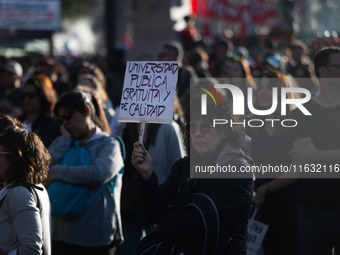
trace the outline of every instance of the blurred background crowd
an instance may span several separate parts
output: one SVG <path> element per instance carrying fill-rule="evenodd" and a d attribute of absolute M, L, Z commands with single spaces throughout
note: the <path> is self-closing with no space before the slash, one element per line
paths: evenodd
<path fill-rule="evenodd" d="M 286 0 L 270 1 L 265 0 L 221 1 L 190 0 L 158 1 L 149 0 L 135 1 L 72 1 L 39 1 L 43 3 L 53 2 L 57 6 L 45 18 L 56 19 L 58 24 L 39 30 L 19 22 L 19 17 L 10 24 L 0 15 L 0 112 L 17 118 L 25 124 L 24 128 L 36 133 L 48 148 L 60 134 L 60 126 L 66 119 L 59 121 L 54 114 L 54 106 L 62 96 L 73 91 L 82 91 L 91 94 L 102 107 L 106 118 L 106 133 L 119 134 L 126 143 L 127 151 L 123 181 L 121 210 L 125 242 L 121 249 L 121 254 L 131 254 L 138 243 L 142 231 L 152 231 L 152 227 L 144 222 L 139 212 L 135 184 L 136 174 L 129 160 L 133 142 L 138 140 L 138 125 L 118 123 L 119 105 L 124 81 L 125 67 L 128 60 L 143 60 L 178 61 L 180 66 L 174 106 L 174 122 L 171 128 L 153 124 L 148 127 L 146 136 L 150 154 L 161 173 L 160 184 L 168 176 L 173 163 L 186 154 L 179 128 L 184 125 L 183 112 L 188 104 L 190 81 L 205 78 L 208 84 L 218 84 L 217 78 L 230 82 L 238 78 L 248 78 L 236 84 L 244 91 L 249 87 L 253 88 L 255 101 L 264 109 L 268 106 L 266 91 L 276 86 L 299 86 L 308 89 L 314 98 L 321 88 L 316 79 L 313 60 L 315 52 L 323 47 L 340 45 L 336 23 L 340 2 L 336 0 Z M 263 199 L 255 204 L 258 209 L 268 208 L 265 212 L 259 215 L 259 219 L 271 226 L 263 245 L 265 254 L 300 254 L 297 220 L 296 184 L 289 183 L 278 187 L 286 189 L 267 199 L 265 208 Z M 256 163 L 287 164 L 291 162 L 287 154 L 291 150 L 292 140 L 286 131 L 278 129 L 264 129 L 254 133 L 249 130 L 248 134 L 253 140 L 251 155 Z M 305 78 L 303 83 L 267 85 L 264 81 L 259 85 L 254 78 Z M 261 187 L 259 197 L 267 192 L 269 181 L 258 180 L 254 187 L 255 191 Z M 9 6 L 9 1 L 1 0 L 0 4 L 16 15 L 15 6 Z M 175 145 L 166 147 L 170 136 Z M 167 165 L 162 164 L 168 156 Z M 226 91 L 219 91 L 227 96 Z"/>

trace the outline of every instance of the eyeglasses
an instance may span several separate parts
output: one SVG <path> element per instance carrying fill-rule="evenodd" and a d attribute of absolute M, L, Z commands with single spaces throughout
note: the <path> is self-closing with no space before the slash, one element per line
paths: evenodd
<path fill-rule="evenodd" d="M 62 116 L 58 116 L 58 118 L 57 119 L 60 124 L 61 124 L 65 121 L 64 120 L 68 121 L 71 120 L 73 113 L 73 111 L 65 111 Z"/>
<path fill-rule="evenodd" d="M 0 154 L 11 154 L 11 152 L 0 152 Z"/>
<path fill-rule="evenodd" d="M 206 122 L 200 123 L 198 126 L 197 124 L 193 122 L 190 122 L 186 124 L 186 131 L 191 134 L 197 133 L 196 132 L 198 127 L 199 129 L 199 131 L 203 134 L 208 134 L 211 130 L 211 128 L 214 128 L 208 123 L 204 123 Z"/>
<path fill-rule="evenodd" d="M 26 93 L 21 93 L 20 96 L 21 100 L 25 100 L 26 96 L 29 100 L 34 100 L 32 99 L 36 98 L 37 94 L 33 92 L 30 92 Z"/>

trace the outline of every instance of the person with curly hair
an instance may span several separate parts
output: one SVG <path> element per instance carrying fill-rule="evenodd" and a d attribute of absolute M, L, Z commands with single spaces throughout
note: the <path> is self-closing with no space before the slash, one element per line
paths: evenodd
<path fill-rule="evenodd" d="M 16 127 L 15 126 L 20 128 L 24 125 L 22 123 L 15 118 L 13 118 L 7 115 L 3 114 L 0 113 L 0 134 L 4 132 L 7 128 L 14 127 Z"/>
<path fill-rule="evenodd" d="M 50 162 L 50 156 L 47 150 L 39 138 L 32 132 L 14 126 L 6 129 L 0 137 L 0 178 L 4 179 L 7 185 L 0 192 L 0 254 L 25 254 L 38 254 L 51 255 L 51 239 L 50 235 L 51 231 L 50 204 L 47 192 L 43 185 L 46 181 Z"/>
<path fill-rule="evenodd" d="M 4 132 L 7 128 L 16 126 L 21 128 L 23 125 L 22 123 L 15 118 L 13 118 L 7 115 L 3 114 L 0 113 L 0 134 Z M 0 178 L 0 191 L 3 187 L 4 189 L 5 184 L 6 184 L 2 178 Z"/>

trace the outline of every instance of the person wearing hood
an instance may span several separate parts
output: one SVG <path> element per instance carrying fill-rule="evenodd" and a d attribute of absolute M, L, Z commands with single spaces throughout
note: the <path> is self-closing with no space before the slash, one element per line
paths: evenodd
<path fill-rule="evenodd" d="M 221 96 L 221 104 L 215 105 L 212 99 L 207 98 L 207 109 L 208 115 L 201 115 L 201 107 L 194 107 L 201 104 L 201 95 L 191 97 L 190 106 L 186 111 L 185 116 L 187 121 L 184 141 L 189 156 L 181 159 L 173 165 L 171 174 L 163 184 L 158 187 L 157 176 L 152 169 L 152 159 L 143 144 L 135 143 L 131 159 L 134 166 L 140 173 L 140 177 L 138 181 L 139 197 L 143 215 L 147 222 L 154 224 L 157 231 L 145 237 L 138 246 L 134 254 L 166 254 L 170 251 L 174 254 L 247 254 L 246 236 L 248 219 L 252 210 L 253 179 L 252 173 L 248 172 L 240 174 L 242 169 L 250 168 L 253 163 L 252 159 L 246 156 L 247 145 L 249 145 L 249 140 L 242 125 L 219 125 L 213 126 L 213 119 L 227 119 L 234 122 L 239 122 L 238 118 L 232 114 L 232 104 L 230 100 Z M 221 169 L 234 169 L 235 173 L 226 171 L 206 172 L 204 170 L 218 165 Z M 195 171 L 199 168 L 203 171 Z"/>

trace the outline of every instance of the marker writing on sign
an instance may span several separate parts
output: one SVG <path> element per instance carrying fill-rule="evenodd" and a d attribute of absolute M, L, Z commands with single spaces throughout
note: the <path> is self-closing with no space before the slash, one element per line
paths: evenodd
<path fill-rule="evenodd" d="M 164 77 L 152 75 L 145 75 L 131 74 L 131 78 L 130 87 L 143 88 L 143 87 L 154 88 L 158 88 L 164 86 L 165 86 L 166 89 L 168 89 L 168 85 L 167 76 Z"/>
<path fill-rule="evenodd" d="M 133 117 L 134 116 L 137 114 L 138 116 L 143 117 L 147 116 L 148 117 L 154 117 L 159 118 L 163 112 L 164 112 L 166 107 L 164 105 L 160 105 L 140 104 L 132 103 L 129 107 L 128 111 L 129 115 Z M 126 109 L 126 107 L 125 105 L 120 108 L 125 109 Z"/>
<path fill-rule="evenodd" d="M 138 73 L 147 73 L 145 74 L 154 73 L 152 74 L 159 73 L 166 73 L 168 72 L 174 74 L 178 71 L 178 63 L 171 63 L 173 64 L 167 63 L 129 63 L 128 70 L 129 73 L 133 73 L 131 72 Z"/>
<path fill-rule="evenodd" d="M 165 101 L 169 95 L 170 95 L 171 91 L 162 91 L 157 89 L 134 89 L 134 88 L 125 88 L 122 95 L 122 99 L 129 100 L 131 99 L 132 101 L 139 102 L 139 101 L 145 102 L 145 101 L 152 102 L 157 99 L 159 103 L 161 101 L 162 96 L 164 97 L 163 101 Z M 164 96 L 164 92 L 166 93 L 166 96 Z M 163 92 L 163 95 L 162 95 L 162 92 Z"/>

